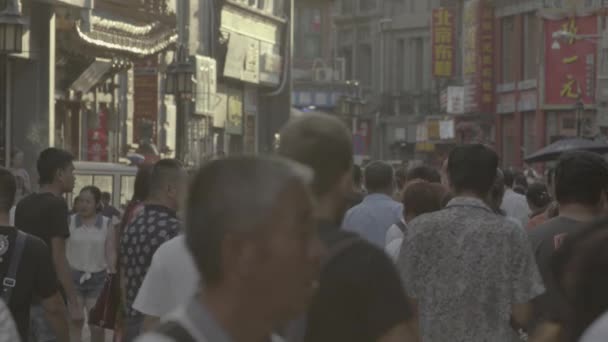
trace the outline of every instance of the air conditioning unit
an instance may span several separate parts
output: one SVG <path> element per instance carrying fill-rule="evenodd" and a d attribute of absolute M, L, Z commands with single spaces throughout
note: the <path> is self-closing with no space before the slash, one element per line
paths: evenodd
<path fill-rule="evenodd" d="M 333 70 L 330 68 L 322 67 L 320 68 L 316 68 L 314 71 L 313 80 L 316 82 L 332 82 L 333 80 Z"/>

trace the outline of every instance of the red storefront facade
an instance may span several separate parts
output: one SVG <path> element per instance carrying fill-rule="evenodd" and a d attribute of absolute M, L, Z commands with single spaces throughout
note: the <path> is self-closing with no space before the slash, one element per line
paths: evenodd
<path fill-rule="evenodd" d="M 561 138 L 576 136 L 578 122 L 576 114 L 575 105 L 578 100 L 584 103 L 585 110 L 581 118 L 582 136 L 592 137 L 598 133 L 596 116 L 597 72 L 602 61 L 598 60 L 598 40 L 593 38 L 589 39 L 553 39 L 553 33 L 560 31 L 593 37 L 603 30 L 600 26 L 602 12 L 595 10 L 579 11 L 577 16 L 572 12 L 543 9 L 512 14 L 498 10 L 495 23 L 496 29 L 495 55 L 497 84 L 496 95 L 496 148 L 502 158 L 503 166 L 523 167 L 525 156 Z"/>

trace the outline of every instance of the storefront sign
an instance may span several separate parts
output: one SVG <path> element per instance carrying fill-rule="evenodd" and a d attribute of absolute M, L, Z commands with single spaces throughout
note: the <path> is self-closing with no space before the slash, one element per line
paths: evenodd
<path fill-rule="evenodd" d="M 463 27 L 464 56 L 463 61 L 463 66 L 465 89 L 465 112 L 494 113 L 494 95 L 495 91 L 494 86 L 494 10 L 491 3 L 487 0 L 470 0 L 465 4 Z"/>
<path fill-rule="evenodd" d="M 547 19 L 544 21 L 545 35 L 545 105 L 564 105 L 573 106 L 579 98 L 586 104 L 595 104 L 595 81 L 596 65 L 595 60 L 597 43 L 586 39 L 561 39 L 556 42 L 553 38 L 553 32 L 564 31 L 569 32 L 575 35 L 592 35 L 597 34 L 597 17 L 593 15 L 585 17 L 575 17 L 558 20 L 551 20 Z M 559 43 L 560 49 L 552 48 L 555 43 Z"/>
<path fill-rule="evenodd" d="M 514 113 L 516 110 L 516 97 L 514 93 L 509 93 L 505 94 L 499 94 L 497 98 L 496 112 L 500 114 L 509 113 Z"/>
<path fill-rule="evenodd" d="M 136 63 L 134 69 L 134 109 L 133 116 L 134 122 L 132 143 L 139 144 L 143 142 L 155 143 L 157 138 L 157 132 L 158 110 L 159 105 L 158 98 L 158 74 L 150 71 L 156 69 L 157 63 L 155 57 Z"/>
<path fill-rule="evenodd" d="M 215 59 L 204 56 L 196 55 L 196 80 L 195 113 L 203 115 L 212 115 L 214 103 L 216 99 L 217 85 L 216 77 L 217 75 L 216 63 Z"/>
<path fill-rule="evenodd" d="M 455 125 L 454 120 L 443 120 L 439 122 L 440 128 L 440 139 L 443 140 L 447 140 L 454 139 L 455 137 Z"/>
<path fill-rule="evenodd" d="M 521 112 L 529 111 L 533 111 L 537 109 L 537 100 L 538 96 L 536 91 L 527 91 L 525 92 L 521 92 L 520 94 L 520 98 L 518 104 L 518 110 Z"/>
<path fill-rule="evenodd" d="M 465 110 L 464 103 L 465 105 L 465 91 L 464 87 L 459 87 L 453 86 L 447 88 L 447 114 L 463 114 Z"/>
<path fill-rule="evenodd" d="M 450 9 L 441 7 L 433 9 L 432 22 L 432 54 L 433 76 L 437 78 L 449 78 L 453 76 L 455 71 L 455 38 L 456 32 L 454 12 Z"/>
<path fill-rule="evenodd" d="M 225 129 L 227 134 L 242 135 L 243 133 L 243 91 L 237 88 L 228 88 L 228 108 L 226 122 L 226 127 Z"/>

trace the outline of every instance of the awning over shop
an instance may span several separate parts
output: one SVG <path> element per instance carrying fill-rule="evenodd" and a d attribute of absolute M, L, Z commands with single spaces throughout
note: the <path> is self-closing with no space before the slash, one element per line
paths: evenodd
<path fill-rule="evenodd" d="M 147 56 L 156 54 L 168 48 L 177 41 L 177 33 L 176 29 L 158 21 L 149 23 L 139 23 L 131 22 L 126 18 L 116 18 L 101 11 L 94 10 L 90 18 L 89 26 L 81 20 L 76 23 L 76 35 L 86 43 L 96 47 L 141 56 Z"/>
<path fill-rule="evenodd" d="M 78 92 L 87 93 L 90 89 L 103 80 L 104 76 L 111 70 L 112 64 L 110 60 L 102 59 L 96 59 L 72 84 L 70 87 L 73 90 Z"/>

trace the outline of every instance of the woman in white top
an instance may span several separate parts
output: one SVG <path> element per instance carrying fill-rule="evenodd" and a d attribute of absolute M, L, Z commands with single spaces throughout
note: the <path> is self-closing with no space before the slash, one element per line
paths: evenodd
<path fill-rule="evenodd" d="M 107 272 L 115 274 L 116 256 L 114 245 L 114 229 L 110 220 L 102 215 L 99 211 L 101 207 L 101 191 L 96 186 L 87 186 L 80 191 L 79 198 L 79 212 L 70 217 L 70 235 L 66 245 L 66 257 L 72 269 L 73 280 L 79 299 L 79 305 L 87 314 L 95 304 L 99 295 L 103 288 Z M 83 320 L 71 321 L 70 328 L 71 342 L 82 342 Z M 104 342 L 104 330 L 90 325 L 91 337 L 91 342 Z"/>

